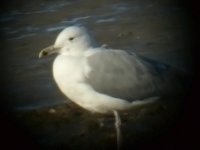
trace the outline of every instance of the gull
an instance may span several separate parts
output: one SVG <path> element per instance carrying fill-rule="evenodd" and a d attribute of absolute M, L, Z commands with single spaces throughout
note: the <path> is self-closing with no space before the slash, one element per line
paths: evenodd
<path fill-rule="evenodd" d="M 155 102 L 159 99 L 163 92 L 169 84 L 168 80 L 164 77 L 169 67 L 164 64 L 158 63 L 154 61 L 138 55 L 133 52 L 117 49 L 107 48 L 103 46 L 97 47 L 85 28 L 81 26 L 70 26 L 61 31 L 56 39 L 54 44 L 40 51 L 39 58 L 56 53 L 58 54 L 53 63 L 53 76 L 59 88 L 66 97 L 81 107 L 91 112 L 105 114 L 113 113 L 116 121 L 115 123 L 118 148 L 119 149 L 121 141 L 121 133 L 120 128 L 121 122 L 120 117 L 118 112 L 121 112 L 139 107 L 144 107 Z"/>

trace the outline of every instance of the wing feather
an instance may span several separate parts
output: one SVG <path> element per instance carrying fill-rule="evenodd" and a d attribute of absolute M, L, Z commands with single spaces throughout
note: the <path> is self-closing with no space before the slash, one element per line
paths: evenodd
<path fill-rule="evenodd" d="M 158 71 L 159 67 L 154 64 L 152 64 L 148 61 L 142 59 L 134 53 L 127 53 L 126 51 L 118 50 L 104 50 L 102 51 L 98 51 L 87 57 L 87 63 L 91 69 L 91 70 L 86 78 L 86 82 L 89 84 L 98 92 L 109 95 L 114 97 L 119 98 L 125 99 L 131 101 L 135 99 L 142 99 L 146 98 L 150 96 L 154 96 L 159 94 L 161 87 L 164 81 L 163 74 Z"/>

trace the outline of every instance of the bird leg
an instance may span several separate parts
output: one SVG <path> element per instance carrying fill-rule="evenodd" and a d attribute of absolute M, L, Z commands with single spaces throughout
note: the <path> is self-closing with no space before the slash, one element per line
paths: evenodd
<path fill-rule="evenodd" d="M 113 113 L 114 113 L 115 121 L 116 132 L 117 138 L 117 149 L 120 150 L 122 141 L 121 130 L 121 120 L 119 115 L 117 111 L 114 110 Z"/>

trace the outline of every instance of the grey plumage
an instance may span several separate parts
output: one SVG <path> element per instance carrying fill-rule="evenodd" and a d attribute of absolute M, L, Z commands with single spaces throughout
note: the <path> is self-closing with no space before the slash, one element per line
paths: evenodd
<path fill-rule="evenodd" d="M 86 77 L 86 81 L 98 92 L 109 95 L 115 97 L 125 99 L 131 101 L 140 99 L 144 99 L 151 96 L 159 96 L 170 90 L 173 86 L 169 85 L 173 82 L 169 80 L 170 76 L 173 76 L 172 68 L 167 65 L 160 63 L 154 61 L 147 58 L 138 56 L 134 53 L 132 53 L 120 50 L 105 50 L 98 51 L 98 52 L 88 57 L 88 63 L 93 69 L 89 75 L 89 77 Z"/>

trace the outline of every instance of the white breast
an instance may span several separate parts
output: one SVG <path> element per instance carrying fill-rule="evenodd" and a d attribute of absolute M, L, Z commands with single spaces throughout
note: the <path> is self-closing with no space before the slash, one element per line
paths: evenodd
<path fill-rule="evenodd" d="M 83 59 L 77 58 L 79 57 L 68 56 L 64 56 L 60 55 L 59 57 L 58 55 L 54 62 L 53 67 L 53 75 L 55 80 L 62 92 L 66 95 L 68 90 L 67 89 L 71 90 L 72 87 L 75 83 L 83 81 L 82 70 Z"/>

